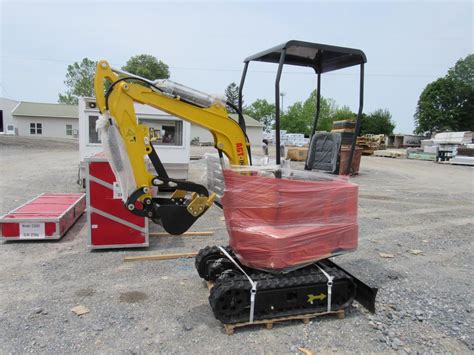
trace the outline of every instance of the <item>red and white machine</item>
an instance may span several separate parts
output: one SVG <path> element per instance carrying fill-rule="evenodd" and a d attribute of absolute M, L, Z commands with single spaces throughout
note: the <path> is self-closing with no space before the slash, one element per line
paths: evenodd
<path fill-rule="evenodd" d="M 2 240 L 50 240 L 59 239 L 63 236 L 82 214 L 85 209 L 85 194 L 77 193 L 43 193 L 0 218 L 0 232 Z"/>
<path fill-rule="evenodd" d="M 86 159 L 87 216 L 88 245 L 90 249 L 145 247 L 149 246 L 149 232 L 148 219 L 143 217 L 137 216 L 129 212 L 124 206 L 120 191 L 121 191 L 111 168 L 107 160 L 101 153 L 92 157 Z"/>

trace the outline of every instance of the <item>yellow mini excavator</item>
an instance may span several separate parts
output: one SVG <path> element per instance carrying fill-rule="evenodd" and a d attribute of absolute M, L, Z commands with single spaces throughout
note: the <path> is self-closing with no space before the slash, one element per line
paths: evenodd
<path fill-rule="evenodd" d="M 107 61 L 100 61 L 97 65 L 94 85 L 98 108 L 101 112 L 98 125 L 105 153 L 120 184 L 125 208 L 137 215 L 147 217 L 159 224 L 170 234 L 183 234 L 213 204 L 215 196 L 204 186 L 193 182 L 174 179 L 169 177 L 150 139 L 148 127 L 138 122 L 133 103 L 148 105 L 209 130 L 214 138 L 214 143 L 223 164 L 226 155 L 231 165 L 248 166 L 252 164 L 250 146 L 242 113 L 242 92 L 249 63 L 255 61 L 278 64 L 275 88 L 276 163 L 280 165 L 280 80 L 283 66 L 287 64 L 313 68 L 317 76 L 317 108 L 313 128 L 313 139 L 320 111 L 320 96 L 321 74 L 332 71 L 353 66 L 360 66 L 360 94 L 359 119 L 362 113 L 364 66 L 366 58 L 362 50 L 298 41 L 290 41 L 245 59 L 239 94 L 239 107 L 235 107 L 230 103 L 169 80 L 149 80 L 111 67 Z M 374 312 L 377 289 L 368 286 L 328 259 L 296 270 L 275 273 L 253 269 L 241 264 L 230 247 L 206 247 L 200 251 L 196 259 L 196 267 L 200 276 L 215 283 L 209 299 L 215 316 L 225 323 L 271 318 L 345 308 L 355 299 Z M 350 158 L 346 168 L 349 175 L 360 120 L 357 120 Z M 170 197 L 157 197 L 151 192 L 154 188 L 174 191 Z M 229 106 L 240 115 L 238 122 L 229 117 L 227 110 Z M 148 171 L 145 161 L 147 155 L 156 171 L 152 174 Z M 311 298 L 308 302 L 308 295 L 325 295 Z M 307 162 L 306 169 L 311 170 L 311 164 Z M 257 283 L 259 292 L 255 298 Z"/>
<path fill-rule="evenodd" d="M 146 125 L 138 123 L 134 108 L 134 103 L 146 104 L 210 130 L 214 138 L 216 148 L 221 154 L 225 154 L 233 165 L 248 165 L 250 161 L 250 148 L 248 138 L 237 122 L 228 116 L 224 103 L 219 99 L 168 80 L 158 80 L 153 82 L 135 75 L 111 68 L 108 62 L 100 61 L 97 65 L 94 85 L 98 107 L 102 114 L 99 123 L 105 152 L 120 183 L 126 208 L 132 213 L 149 218 L 160 225 L 170 234 L 183 234 L 212 204 L 216 194 L 210 194 L 205 186 L 191 182 L 170 178 L 163 166 L 149 136 L 149 130 Z M 171 189 L 175 191 L 170 198 L 160 198 L 152 197 L 151 193 L 153 185 L 160 189 Z M 148 172 L 144 157 L 148 156 L 157 174 Z"/>

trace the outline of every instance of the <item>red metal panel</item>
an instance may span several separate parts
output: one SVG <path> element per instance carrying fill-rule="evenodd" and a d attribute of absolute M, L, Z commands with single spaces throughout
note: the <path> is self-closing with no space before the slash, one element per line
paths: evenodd
<path fill-rule="evenodd" d="M 116 180 L 116 179 L 112 171 L 108 162 L 106 161 L 103 162 L 99 161 L 93 161 L 95 162 L 90 162 L 89 167 L 89 172 L 90 176 L 93 176 L 101 180 L 110 184 L 113 184 Z"/>
<path fill-rule="evenodd" d="M 94 157 L 88 163 L 88 217 L 89 248 L 143 247 L 148 245 L 148 226 L 146 218 L 137 216 L 133 214 L 125 208 L 122 199 L 118 198 L 114 198 L 113 187 L 116 179 L 106 159 L 101 157 Z"/>
<path fill-rule="evenodd" d="M 114 221 L 92 212 L 90 216 L 91 219 L 92 245 L 101 246 L 126 245 L 129 244 L 141 244 L 145 243 L 145 233 L 138 231 L 123 224 Z"/>
<path fill-rule="evenodd" d="M 45 232 L 46 236 L 52 236 L 57 233 L 56 228 L 56 223 L 50 222 L 45 224 Z M 61 237 L 66 231 L 65 229 L 63 232 L 62 230 Z M 73 221 L 72 220 L 70 226 L 75 222 Z"/>
<path fill-rule="evenodd" d="M 91 207 L 115 216 L 121 219 L 134 224 L 143 228 L 145 224 L 144 218 L 133 214 L 126 209 L 121 199 L 113 199 L 113 192 L 112 190 L 93 181 L 90 181 L 90 194 L 89 198 Z M 90 165 L 96 165 L 94 163 Z"/>
<path fill-rule="evenodd" d="M 19 235 L 19 224 L 17 223 L 3 223 L 2 226 L 2 233 L 3 237 L 18 237 Z"/>

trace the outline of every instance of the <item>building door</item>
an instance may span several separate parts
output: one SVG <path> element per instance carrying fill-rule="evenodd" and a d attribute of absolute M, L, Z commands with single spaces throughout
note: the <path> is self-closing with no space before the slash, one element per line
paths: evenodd
<path fill-rule="evenodd" d="M 0 110 L 0 132 L 4 132 L 3 117 L 3 112 L 4 111 Z"/>

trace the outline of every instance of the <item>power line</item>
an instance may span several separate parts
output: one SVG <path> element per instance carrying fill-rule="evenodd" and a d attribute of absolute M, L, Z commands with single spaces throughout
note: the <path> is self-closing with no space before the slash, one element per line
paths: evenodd
<path fill-rule="evenodd" d="M 4 97 L 8 96 L 9 98 L 10 96 L 6 88 L 3 83 L 0 83 L 0 88 L 1 88 L 3 93 L 2 96 Z"/>
<path fill-rule="evenodd" d="M 369 77 L 388 77 L 411 78 L 428 78 L 439 77 L 441 74 L 411 74 L 389 73 L 366 73 L 365 75 Z M 217 68 L 189 67 L 173 66 L 169 66 L 170 69 L 177 70 L 197 71 L 218 72 L 236 72 L 240 73 L 243 69 Z M 62 59 L 40 58 L 26 58 L 4 55 L 0 58 L 30 61 L 40 61 L 71 64 L 77 61 Z M 299 75 L 309 75 L 313 76 L 315 72 L 291 71 L 284 71 L 284 74 Z M 328 73 L 327 75 L 335 76 L 358 77 L 359 73 Z M 248 73 L 254 73 L 275 74 L 277 71 L 267 70 L 255 70 L 249 69 Z M 121 66 L 115 63 L 110 63 L 115 66 Z"/>

